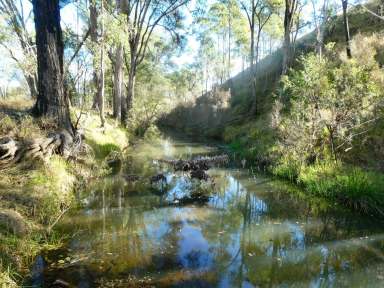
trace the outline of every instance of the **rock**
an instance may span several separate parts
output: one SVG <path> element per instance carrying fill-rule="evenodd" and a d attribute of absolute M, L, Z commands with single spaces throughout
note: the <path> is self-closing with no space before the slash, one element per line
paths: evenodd
<path fill-rule="evenodd" d="M 24 219 L 17 211 L 8 209 L 0 209 L 0 226 L 6 229 L 7 231 L 19 236 L 23 236 L 30 232 L 30 228 L 28 224 Z"/>

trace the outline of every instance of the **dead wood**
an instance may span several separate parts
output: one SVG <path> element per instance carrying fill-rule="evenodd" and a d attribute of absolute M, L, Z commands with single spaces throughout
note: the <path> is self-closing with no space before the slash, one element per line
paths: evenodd
<path fill-rule="evenodd" d="M 160 173 L 160 174 L 155 175 L 150 178 L 150 184 L 152 185 L 156 183 L 161 182 L 161 184 L 167 184 L 167 180 L 164 174 Z"/>
<path fill-rule="evenodd" d="M 172 160 L 160 159 L 159 162 L 168 164 L 169 165 L 173 166 L 174 170 L 177 171 L 196 171 L 200 170 L 205 171 L 209 170 L 211 167 L 216 166 L 224 165 L 228 164 L 229 160 L 229 159 L 228 155 L 216 155 L 218 156 L 206 157 L 202 157 L 190 160 L 181 160 L 183 159 L 176 160 Z"/>
<path fill-rule="evenodd" d="M 132 174 L 126 174 L 121 176 L 128 182 L 135 182 L 140 180 L 141 178 L 140 176 Z"/>
<path fill-rule="evenodd" d="M 209 175 L 203 170 L 192 170 L 190 173 L 190 177 L 193 178 L 200 180 L 208 181 L 207 180 L 209 179 Z"/>

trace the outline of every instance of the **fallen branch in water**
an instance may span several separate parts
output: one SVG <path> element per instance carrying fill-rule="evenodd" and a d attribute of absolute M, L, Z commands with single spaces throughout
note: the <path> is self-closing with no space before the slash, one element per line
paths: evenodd
<path fill-rule="evenodd" d="M 206 181 L 209 179 L 209 175 L 205 171 L 209 170 L 211 167 L 216 166 L 224 165 L 228 164 L 229 160 L 228 155 L 219 155 L 210 157 L 206 156 L 190 160 L 181 160 L 183 159 L 175 160 L 171 160 L 161 159 L 157 161 L 160 163 L 165 163 L 172 166 L 175 171 L 179 171 L 190 172 L 190 177 L 196 179 Z"/>
<path fill-rule="evenodd" d="M 200 170 L 205 171 L 209 170 L 211 167 L 216 166 L 224 165 L 228 164 L 229 160 L 229 159 L 228 155 L 217 155 L 219 156 L 205 157 L 201 157 L 196 159 L 188 160 L 181 160 L 183 159 L 175 160 L 169 160 L 163 159 L 157 160 L 161 163 L 165 163 L 169 165 L 173 166 L 174 170 L 177 171 L 196 171 Z"/>

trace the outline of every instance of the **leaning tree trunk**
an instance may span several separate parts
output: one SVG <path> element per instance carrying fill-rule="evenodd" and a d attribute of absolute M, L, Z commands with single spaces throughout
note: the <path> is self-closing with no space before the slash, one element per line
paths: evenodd
<path fill-rule="evenodd" d="M 351 44 L 349 28 L 349 24 L 347 11 L 348 5 L 348 0 L 342 0 L 343 16 L 343 18 L 346 42 L 346 50 L 347 56 L 348 58 L 352 58 L 351 48 Z"/>
<path fill-rule="evenodd" d="M 55 118 L 59 127 L 64 128 L 73 134 L 73 127 L 70 118 L 68 99 L 64 90 L 63 67 L 63 57 L 64 47 L 62 37 L 62 32 L 60 24 L 60 19 L 59 0 L 32 0 L 35 22 L 37 55 L 38 77 L 38 95 L 35 107 L 35 111 L 38 116 L 47 116 Z"/>
<path fill-rule="evenodd" d="M 114 88 L 113 109 L 113 117 L 117 119 L 119 119 L 121 114 L 121 97 L 123 85 L 123 53 L 123 48 L 121 44 L 119 44 L 116 50 L 115 64 L 114 75 Z"/>

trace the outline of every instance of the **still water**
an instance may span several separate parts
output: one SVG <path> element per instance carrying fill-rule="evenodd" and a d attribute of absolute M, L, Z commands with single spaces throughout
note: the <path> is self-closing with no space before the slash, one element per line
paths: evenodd
<path fill-rule="evenodd" d="M 210 182 L 191 181 L 186 173 L 174 172 L 171 167 L 159 165 L 156 159 L 185 159 L 208 154 L 219 154 L 216 148 L 183 140 L 165 138 L 153 143 L 137 144 L 127 157 L 122 173 L 90 183 L 85 191 L 79 191 L 77 196 L 83 207 L 65 217 L 58 228 L 71 236 L 67 247 L 44 256 L 45 266 L 42 281 L 44 287 L 48 287 L 55 281 L 67 283 L 72 287 L 384 287 L 384 228 L 382 223 L 349 212 L 319 200 L 306 198 L 286 185 L 263 176 L 256 176 L 248 170 L 230 167 L 219 167 L 209 170 Z M 149 177 L 161 172 L 166 176 L 168 185 L 149 185 Z M 141 175 L 141 180 L 135 182 L 127 181 L 127 175 Z"/>

